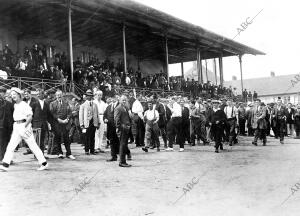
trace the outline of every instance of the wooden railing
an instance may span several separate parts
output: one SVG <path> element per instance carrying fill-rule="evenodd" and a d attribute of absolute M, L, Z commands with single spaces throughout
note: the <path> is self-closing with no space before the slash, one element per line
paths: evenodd
<path fill-rule="evenodd" d="M 60 89 L 65 93 L 72 92 L 80 97 L 85 93 L 86 87 L 75 82 L 72 83 L 71 81 L 64 82 L 59 80 L 41 79 L 36 78 L 20 77 L 10 76 L 5 80 L 0 78 L 0 87 L 5 87 L 3 88 L 9 89 L 13 87 L 17 87 L 21 89 L 29 88 L 34 91 L 39 88 L 43 88 L 46 92 L 51 90 Z M 150 96 L 154 94 L 157 94 L 163 97 L 173 96 L 178 95 L 186 96 L 187 98 L 191 94 L 186 92 L 180 91 L 172 91 L 161 89 L 142 88 L 140 87 L 124 86 L 118 85 L 115 89 L 118 94 L 121 94 L 125 92 L 131 92 L 135 91 L 137 94 L 141 94 L 144 96 Z"/>

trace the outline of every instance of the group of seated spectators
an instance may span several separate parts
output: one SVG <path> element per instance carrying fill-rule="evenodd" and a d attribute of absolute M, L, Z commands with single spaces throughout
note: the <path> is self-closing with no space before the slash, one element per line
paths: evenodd
<path fill-rule="evenodd" d="M 83 63 L 78 56 L 76 61 L 73 62 L 74 70 L 74 79 L 75 83 L 79 84 L 80 88 L 84 91 L 98 87 L 112 91 L 112 89 L 118 89 L 119 86 L 123 86 L 136 88 L 157 89 L 162 89 L 166 91 L 179 91 L 187 93 L 193 96 L 203 96 L 203 94 L 207 94 L 209 98 L 214 98 L 220 95 L 226 95 L 232 98 L 238 94 L 230 87 L 229 88 L 214 84 L 209 81 L 206 83 L 199 83 L 193 79 L 178 77 L 170 77 L 169 83 L 166 76 L 162 71 L 153 75 L 148 75 L 143 77 L 140 68 L 136 70 L 129 65 L 126 72 L 124 72 L 124 63 L 121 59 L 116 63 L 107 59 L 102 63 L 98 58 L 92 57 L 88 63 Z M 34 44 L 31 49 L 26 46 L 22 54 L 18 53 L 14 54 L 7 44 L 1 52 L 0 50 L 0 70 L 7 72 L 8 76 L 28 77 L 52 80 L 66 82 L 71 79 L 69 64 L 65 52 L 54 54 L 54 62 L 50 65 L 48 64 L 47 51 L 45 45 Z"/>

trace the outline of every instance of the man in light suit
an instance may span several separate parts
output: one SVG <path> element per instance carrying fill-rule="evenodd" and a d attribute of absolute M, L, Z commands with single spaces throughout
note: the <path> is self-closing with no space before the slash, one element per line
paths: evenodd
<path fill-rule="evenodd" d="M 93 95 L 92 91 L 87 89 L 86 94 L 86 101 L 80 106 L 79 115 L 79 120 L 80 126 L 82 130 L 82 133 L 85 134 L 85 153 L 86 155 L 95 154 L 95 132 L 99 127 L 99 121 L 97 105 L 92 101 Z"/>
<path fill-rule="evenodd" d="M 265 132 L 267 128 L 267 123 L 265 119 L 266 117 L 266 108 L 265 106 L 261 106 L 261 102 L 260 99 L 256 99 L 255 104 L 251 111 L 251 116 L 252 114 L 251 121 L 252 127 L 255 131 L 254 132 L 254 141 L 251 143 L 256 146 L 257 146 L 257 141 L 260 137 L 263 141 L 263 146 L 265 146 L 267 141 L 266 134 Z"/>
<path fill-rule="evenodd" d="M 128 111 L 130 107 L 127 107 L 127 96 L 123 95 L 122 95 L 120 99 L 120 103 L 116 109 L 115 108 L 114 117 L 116 129 L 116 132 L 120 141 L 120 148 L 119 152 L 120 156 L 120 161 L 119 166 L 122 167 L 129 167 L 132 165 L 127 164 L 126 161 L 126 154 L 130 155 L 130 151 L 128 147 L 128 143 L 129 135 L 131 128 L 131 118 Z"/>

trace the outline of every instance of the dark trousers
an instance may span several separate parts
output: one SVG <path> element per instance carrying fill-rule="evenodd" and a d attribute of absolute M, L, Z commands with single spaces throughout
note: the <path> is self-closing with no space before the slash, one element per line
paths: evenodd
<path fill-rule="evenodd" d="M 114 124 L 114 122 L 108 122 L 107 125 L 107 132 L 108 138 L 110 142 L 111 154 L 112 158 L 117 158 L 117 154 L 119 154 L 119 152 L 120 144 L 119 139 L 116 133 L 116 128 Z"/>
<path fill-rule="evenodd" d="M 5 154 L 6 150 L 9 140 L 9 138 L 7 132 L 5 132 L 5 130 L 1 128 L 0 131 L 0 160 L 1 162 Z"/>
<path fill-rule="evenodd" d="M 164 147 L 167 147 L 167 131 L 166 133 L 167 129 L 166 131 L 166 125 L 161 125 L 163 126 L 159 126 L 160 134 L 162 137 L 164 143 Z"/>
<path fill-rule="evenodd" d="M 145 128 L 144 123 L 140 117 L 138 117 L 136 124 L 136 133 L 135 142 L 136 146 L 144 146 L 145 132 Z"/>
<path fill-rule="evenodd" d="M 45 146 L 45 139 L 48 129 L 45 127 L 40 128 L 41 130 L 40 139 L 40 143 L 37 143 L 39 146 L 43 154 L 44 154 Z M 28 151 L 32 151 L 28 148 L 27 149 Z"/>
<path fill-rule="evenodd" d="M 126 163 L 126 155 L 130 155 L 130 151 L 128 147 L 128 144 L 129 134 L 131 130 L 131 127 L 130 129 L 126 129 L 122 128 L 121 130 L 120 137 L 120 147 L 119 151 L 120 157 L 120 163 Z"/>
<path fill-rule="evenodd" d="M 284 135 L 286 127 L 286 123 L 284 119 L 278 119 L 276 123 L 276 129 L 279 136 L 280 137 L 280 141 L 283 141 L 284 139 Z"/>
<path fill-rule="evenodd" d="M 211 129 L 212 131 L 213 137 L 214 135 L 215 146 L 216 150 L 218 150 L 220 146 L 221 148 L 222 144 L 222 140 L 224 132 L 224 127 L 220 125 L 212 125 Z"/>
<path fill-rule="evenodd" d="M 235 119 L 231 119 L 227 120 L 226 133 L 226 140 L 229 140 L 229 143 L 232 144 L 234 143 L 232 142 L 234 142 L 236 138 L 236 134 L 235 130 L 236 126 L 236 119 L 234 118 Z"/>
<path fill-rule="evenodd" d="M 93 153 L 95 152 L 95 133 L 96 129 L 94 125 L 93 124 L 93 120 L 91 120 L 89 124 L 89 126 L 86 131 L 85 138 L 85 152 L 88 153 L 88 152 Z"/>
<path fill-rule="evenodd" d="M 64 143 L 66 151 L 66 156 L 72 155 L 71 154 L 70 144 L 69 136 L 69 132 L 66 128 L 66 125 L 64 124 L 58 124 L 56 128 L 55 127 L 54 136 L 54 142 L 57 147 L 58 153 L 59 154 L 63 154 L 61 146 L 62 143 Z"/>
<path fill-rule="evenodd" d="M 239 132 L 241 135 L 245 135 L 245 126 L 246 120 L 241 118 L 239 120 Z"/>
<path fill-rule="evenodd" d="M 267 140 L 266 139 L 266 131 L 265 129 L 261 129 L 257 128 L 256 130 L 255 128 L 254 137 L 254 144 L 255 142 L 256 144 L 258 139 L 262 139 L 264 145 L 265 143 L 266 145 Z"/>
<path fill-rule="evenodd" d="M 194 144 L 195 144 L 195 139 L 197 134 L 198 141 L 200 138 L 204 143 L 204 144 L 208 142 L 207 140 L 206 133 L 205 123 L 198 119 L 194 120 L 191 120 L 191 131 L 190 129 L 191 135 L 191 143 Z"/>
<path fill-rule="evenodd" d="M 188 120 L 182 120 L 181 128 L 182 132 L 182 141 L 184 144 L 186 140 L 187 141 L 190 143 L 190 121 Z"/>
<path fill-rule="evenodd" d="M 168 123 L 167 128 L 167 132 L 169 140 L 169 147 L 172 148 L 175 141 L 175 137 L 177 137 L 177 140 L 180 146 L 180 148 L 184 148 L 184 145 L 182 137 L 182 129 L 181 131 L 182 125 L 182 118 L 180 117 L 173 117 Z"/>

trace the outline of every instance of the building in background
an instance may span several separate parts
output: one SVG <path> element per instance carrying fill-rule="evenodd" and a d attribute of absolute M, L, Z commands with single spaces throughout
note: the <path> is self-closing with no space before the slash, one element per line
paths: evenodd
<path fill-rule="evenodd" d="M 250 79 L 244 79 L 243 82 L 244 90 L 245 88 L 248 92 L 251 91 L 252 95 L 255 90 L 258 94 L 258 98 L 259 98 L 266 103 L 275 102 L 277 101 L 278 97 L 281 97 L 284 103 L 290 102 L 294 104 L 300 103 L 300 81 L 296 81 L 299 74 L 284 75 L 280 76 L 275 76 L 275 72 L 271 72 L 271 76 L 269 77 L 258 78 Z M 236 87 L 238 94 L 241 94 L 241 80 L 233 80 L 229 81 L 225 81 L 224 84 L 227 87 L 231 86 L 232 88 Z"/>

